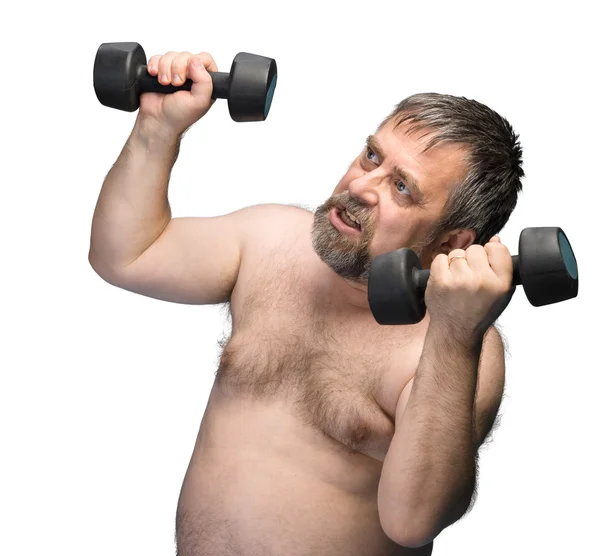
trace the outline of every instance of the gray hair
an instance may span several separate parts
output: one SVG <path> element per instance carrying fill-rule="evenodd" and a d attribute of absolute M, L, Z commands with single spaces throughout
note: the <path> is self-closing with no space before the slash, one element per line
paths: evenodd
<path fill-rule="evenodd" d="M 468 170 L 464 181 L 451 191 L 439 220 L 427 240 L 432 240 L 451 230 L 458 229 L 467 229 L 475 231 L 475 244 L 484 244 L 504 227 L 516 205 L 518 194 L 522 189 L 521 178 L 525 177 L 522 167 L 522 149 L 517 135 L 507 120 L 483 104 L 466 98 L 434 93 L 425 93 L 411 96 L 399 103 L 391 114 L 379 125 L 378 130 L 391 120 L 395 120 L 395 127 L 408 123 L 407 133 L 424 131 L 432 136 L 426 144 L 424 152 L 439 143 L 448 142 L 464 144 L 468 152 L 467 158 Z"/>

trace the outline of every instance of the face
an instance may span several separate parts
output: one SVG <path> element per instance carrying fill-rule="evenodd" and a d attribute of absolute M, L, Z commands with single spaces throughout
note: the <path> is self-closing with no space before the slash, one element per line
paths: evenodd
<path fill-rule="evenodd" d="M 373 136 L 367 139 L 366 146 L 339 182 L 331 197 L 316 210 L 312 233 L 313 245 L 319 257 L 343 278 L 360 283 L 367 283 L 371 262 L 377 255 L 404 247 L 412 248 L 421 259 L 423 266 L 428 267 L 438 245 L 439 238 L 426 241 L 442 211 L 450 190 L 463 180 L 466 172 L 465 151 L 462 146 L 442 143 L 423 153 L 428 137 L 419 132 L 408 135 L 405 124 L 395 129 L 391 120 Z"/>

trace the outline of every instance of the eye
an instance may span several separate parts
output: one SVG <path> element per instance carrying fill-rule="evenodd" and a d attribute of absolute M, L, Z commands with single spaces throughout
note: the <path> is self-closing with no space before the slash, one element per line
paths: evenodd
<path fill-rule="evenodd" d="M 410 191 L 406 185 L 401 181 L 397 181 L 396 184 L 397 189 L 400 193 L 405 194 L 410 196 Z"/>
<path fill-rule="evenodd" d="M 368 161 L 376 163 L 377 157 L 377 156 L 371 149 L 367 147 L 366 150 L 365 156 Z M 369 156 L 372 155 L 375 159 L 375 160 Z"/>

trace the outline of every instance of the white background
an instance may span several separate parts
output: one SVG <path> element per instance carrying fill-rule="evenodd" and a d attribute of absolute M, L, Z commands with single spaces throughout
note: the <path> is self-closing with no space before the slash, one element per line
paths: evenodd
<path fill-rule="evenodd" d="M 599 103 L 597 17 L 590 2 L 265 2 L 142 2 L 108 0 L 98 3 L 37 2 L 2 8 L 1 264 L 0 553 L 7 555 L 172 555 L 176 501 L 217 365 L 218 346 L 226 324 L 221 308 L 184 306 L 149 299 L 111 287 L 94 273 L 87 260 L 91 219 L 101 184 L 129 134 L 136 115 L 100 106 L 92 88 L 92 67 L 97 48 L 102 42 L 133 41 L 141 43 L 148 56 L 170 50 L 209 51 L 224 72 L 237 52 L 245 50 L 277 59 L 280 78 L 268 121 L 238 125 L 229 118 L 224 100 L 187 134 L 171 180 L 170 199 L 174 216 L 216 215 L 261 202 L 295 203 L 314 208 L 327 198 L 368 135 L 397 102 L 412 93 L 433 91 L 466 96 L 484 102 L 508 118 L 522 138 L 526 177 L 518 207 L 499 237 L 516 254 L 519 232 L 527 226 L 562 226 L 574 247 L 581 276 L 579 298 L 560 304 L 533 309 L 520 288 L 500 321 L 510 344 L 502 424 L 482 455 L 478 500 L 471 514 L 439 535 L 433 555 L 596 554 L 600 463 L 597 449 L 598 403 L 597 314 L 599 310 L 597 236 Z"/>

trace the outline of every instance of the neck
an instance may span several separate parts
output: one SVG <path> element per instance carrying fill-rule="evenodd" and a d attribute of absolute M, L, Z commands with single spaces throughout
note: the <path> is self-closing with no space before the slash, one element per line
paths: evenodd
<path fill-rule="evenodd" d="M 338 303 L 347 307 L 352 310 L 361 312 L 370 313 L 370 309 L 368 301 L 368 285 L 364 282 L 360 282 L 340 277 L 328 267 L 326 267 L 327 278 L 326 281 L 326 286 L 332 298 Z"/>

